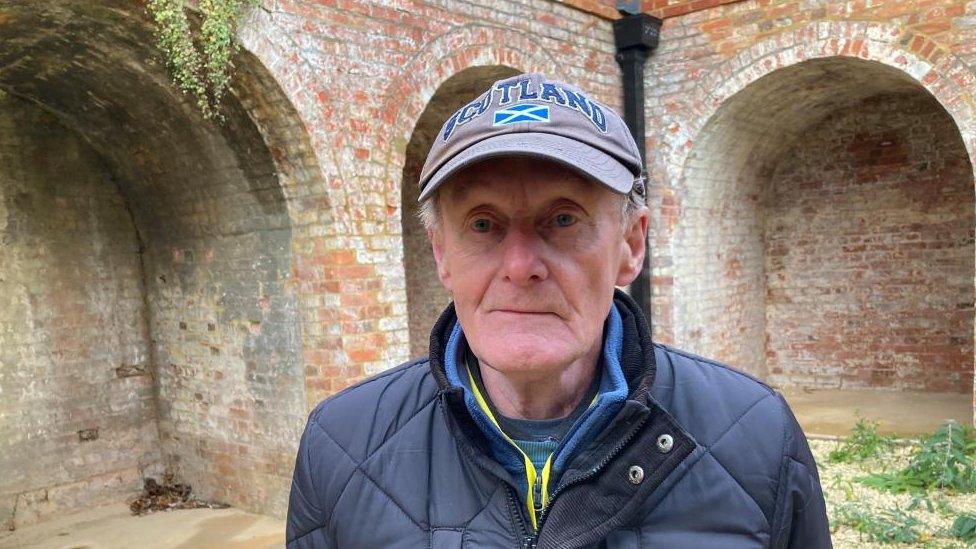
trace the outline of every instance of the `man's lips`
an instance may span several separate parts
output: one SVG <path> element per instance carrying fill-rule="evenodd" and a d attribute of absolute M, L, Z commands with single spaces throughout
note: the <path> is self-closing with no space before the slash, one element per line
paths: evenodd
<path fill-rule="evenodd" d="M 519 310 L 520 309 L 495 309 L 490 312 L 499 312 L 511 314 L 538 315 L 554 315 L 559 316 L 556 313 L 549 311 Z"/>

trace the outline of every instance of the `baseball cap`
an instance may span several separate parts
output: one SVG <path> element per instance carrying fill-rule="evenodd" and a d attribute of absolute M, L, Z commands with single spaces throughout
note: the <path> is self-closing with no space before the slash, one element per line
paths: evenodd
<path fill-rule="evenodd" d="M 419 202 L 424 201 L 451 175 L 463 168 L 484 159 L 507 156 L 527 156 L 551 160 L 569 167 L 618 193 L 629 193 L 637 183 L 639 192 L 643 195 L 642 164 L 637 146 L 627 126 L 614 110 L 592 99 L 576 86 L 549 80 L 539 73 L 527 73 L 497 81 L 476 99 L 457 110 L 444 124 L 432 145 L 421 173 Z"/>

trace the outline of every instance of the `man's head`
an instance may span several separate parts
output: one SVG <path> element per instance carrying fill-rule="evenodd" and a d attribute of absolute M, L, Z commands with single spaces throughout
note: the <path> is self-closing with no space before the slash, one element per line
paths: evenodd
<path fill-rule="evenodd" d="M 448 120 L 429 156 L 421 177 L 421 215 L 431 240 L 439 278 L 451 294 L 469 345 L 479 358 L 501 372 L 538 374 L 552 372 L 584 356 L 595 356 L 601 346 L 603 324 L 611 306 L 614 287 L 629 284 L 639 273 L 645 249 L 647 214 L 644 204 L 640 159 L 630 134 L 618 116 L 605 106 L 592 101 L 576 88 L 544 80 L 540 75 L 523 75 L 500 82 Z M 506 119 L 527 114 L 534 116 L 506 125 Z"/>

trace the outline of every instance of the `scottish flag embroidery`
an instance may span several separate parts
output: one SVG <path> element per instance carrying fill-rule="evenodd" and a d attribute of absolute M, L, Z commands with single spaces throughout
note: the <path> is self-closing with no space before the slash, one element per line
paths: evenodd
<path fill-rule="evenodd" d="M 528 103 L 521 103 L 502 109 L 497 110 L 494 114 L 493 126 L 499 126 L 525 122 L 549 122 L 549 107 L 545 106 Z"/>

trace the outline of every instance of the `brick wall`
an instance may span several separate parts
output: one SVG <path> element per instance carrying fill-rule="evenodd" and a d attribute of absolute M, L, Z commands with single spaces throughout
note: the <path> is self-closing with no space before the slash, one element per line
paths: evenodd
<path fill-rule="evenodd" d="M 141 365 L 144 375 L 111 380 L 111 411 L 85 389 L 74 398 L 65 388 L 38 386 L 0 404 L 1 428 L 22 434 L 29 425 L 16 410 L 62 410 L 64 415 L 50 420 L 78 440 L 78 429 L 97 427 L 99 440 L 83 444 L 99 450 L 70 471 L 81 488 L 64 500 L 67 507 L 83 506 L 115 493 L 104 488 L 103 472 L 123 468 L 116 461 L 127 459 L 126 486 L 140 485 L 135 465 L 147 446 L 158 456 L 154 476 L 169 468 L 199 496 L 270 514 L 284 514 L 296 445 L 307 414 L 301 302 L 311 311 L 330 306 L 313 298 L 300 302 L 294 277 L 292 220 L 285 195 L 310 210 L 293 218 L 302 230 L 319 235 L 332 212 L 313 192 L 325 186 L 301 120 L 259 60 L 245 53 L 237 59 L 239 71 L 221 123 L 204 121 L 190 101 L 165 85 L 169 77 L 154 59 L 153 37 L 141 3 L 55 1 L 34 3 L 0 2 L 0 11 L 8 24 L 0 26 L 0 39 L 14 51 L 32 51 L 12 64 L 1 61 L 0 87 L 52 113 L 97 160 L 116 195 L 90 189 L 94 184 L 76 180 L 87 164 L 43 174 L 45 186 L 131 212 L 129 233 L 98 236 L 95 213 L 78 221 L 69 204 L 38 209 L 30 218 L 42 227 L 84 228 L 74 246 L 69 239 L 57 245 L 75 250 L 102 277 L 68 277 L 47 267 L 57 277 L 46 277 L 41 270 L 30 274 L 37 288 L 61 288 L 100 299 L 121 318 L 105 318 L 88 333 L 65 321 L 67 334 L 95 350 L 65 348 L 47 359 L 49 369 L 82 368 L 86 359 L 92 376 L 115 376 L 115 367 Z M 30 472 L 49 462 L 22 453 L 11 456 L 13 471 L 27 471 L 30 483 L 11 486 L 17 497 L 3 500 L 5 516 L 14 513 L 13 501 L 55 494 L 61 480 Z M 18 313 L 48 319 L 69 303 L 82 316 L 84 305 L 66 294 L 62 299 L 17 299 Z M 62 138 L 4 152 L 37 163 L 47 162 L 73 141 Z M 158 406 L 152 416 L 153 437 L 134 440 L 131 425 L 141 419 L 136 406 L 154 392 Z M 32 506 L 18 503 L 13 525 L 22 525 L 47 512 L 44 501 Z M 39 325 L 32 346 L 43 350 L 62 327 Z M 5 369 L 37 367 L 22 343 Z M 125 254 L 124 268 L 112 269 L 113 253 Z M 132 299 L 140 307 L 135 315 L 116 294 Z M 128 446 L 127 451 L 112 456 L 109 445 Z M 9 264 L 0 263 L 0 281 L 8 277 Z M 331 331 L 332 325 L 316 325 L 309 330 Z M 0 378 L 5 395 L 8 377 Z"/>
<path fill-rule="evenodd" d="M 167 138 L 187 148 L 146 179 L 147 167 L 131 161 L 123 168 L 130 189 L 143 208 L 167 211 L 166 219 L 156 219 L 146 233 L 145 267 L 151 332 L 154 339 L 160 403 L 160 427 L 167 464 L 202 496 L 260 511 L 282 515 L 287 501 L 279 486 L 287 482 L 294 459 L 294 448 L 305 414 L 297 298 L 287 282 L 291 272 L 291 229 L 271 154 L 247 116 L 231 103 L 225 114 L 227 119 L 219 134 L 204 124 L 194 134 L 183 128 Z M 148 183 L 166 191 L 149 191 Z"/>
<path fill-rule="evenodd" d="M 805 133 L 771 173 L 765 207 L 768 358 L 769 380 L 781 385 L 906 389 L 971 393 L 973 381 L 974 205 L 972 167 L 953 121 L 930 95 L 910 93 L 877 95 L 833 113 Z"/>
<path fill-rule="evenodd" d="M 782 293 L 767 293 L 770 244 L 762 244 L 769 227 L 764 220 L 763 197 L 774 168 L 788 165 L 806 133 L 829 117 L 885 94 L 931 95 L 952 121 L 937 131 L 955 135 L 957 149 L 917 148 L 913 154 L 937 165 L 945 155 L 972 155 L 976 147 L 976 122 L 971 91 L 976 83 L 976 2 L 927 2 L 923 1 L 841 2 L 746 1 L 717 6 L 699 6 L 692 12 L 666 19 L 662 28 L 661 45 L 648 64 L 647 85 L 649 167 L 654 185 L 651 190 L 652 221 L 651 236 L 656 337 L 763 375 L 771 368 L 790 369 L 779 350 L 791 344 L 789 330 L 778 331 L 772 358 L 767 361 L 764 335 L 775 332 L 780 312 L 765 313 L 770 296 L 778 299 Z M 945 294 L 937 300 L 942 314 L 953 319 L 933 328 L 953 341 L 930 371 L 911 370 L 913 336 L 876 316 L 864 327 L 885 350 L 860 359 L 857 374 L 852 359 L 808 355 L 793 362 L 816 374 L 814 378 L 772 376 L 776 381 L 840 385 L 843 371 L 851 370 L 847 386 L 908 387 L 930 390 L 968 390 L 960 371 L 971 369 L 964 311 L 970 298 L 951 302 Z M 915 251 L 889 270 L 879 269 L 875 282 L 898 280 L 892 272 L 914 262 L 942 268 L 929 251 Z M 941 223 L 957 226 L 950 239 L 964 257 L 970 232 L 961 232 L 959 212 L 943 211 Z M 965 287 L 957 276 L 951 284 L 955 297 L 972 294 L 970 272 Z M 889 288 L 875 290 L 890 295 L 903 291 L 904 302 L 919 301 L 917 290 Z M 972 183 L 972 167 L 952 168 L 950 179 Z M 959 383 L 931 381 L 950 369 Z M 884 373 L 870 381 L 865 373 L 872 368 Z M 893 167 L 892 181 L 907 176 Z M 907 201 L 903 208 L 930 207 Z M 786 249 L 803 246 L 799 236 Z M 850 207 L 867 212 L 871 204 Z M 809 310 L 814 319 L 828 313 Z"/>
<path fill-rule="evenodd" d="M 578 84 L 614 107 L 621 103 L 607 2 L 528 0 L 464 3 L 418 2 L 406 7 L 351 0 L 279 0 L 250 11 L 240 34 L 244 47 L 226 126 L 200 121 L 192 105 L 173 90 L 152 46 L 151 32 L 139 0 L 42 0 L 30 3 L 0 0 L 0 41 L 30 56 L 0 55 L 0 86 L 44 107 L 101 155 L 130 211 L 142 245 L 151 363 L 157 373 L 163 458 L 204 494 L 255 510 L 282 514 L 299 430 L 308 410 L 328 395 L 422 352 L 437 300 L 425 244 L 406 206 L 427 131 L 438 125 L 435 115 L 461 96 L 436 93 L 475 75 L 488 81 L 484 67 L 541 72 Z M 647 66 L 648 151 L 651 176 L 655 337 L 764 373 L 766 273 L 762 189 L 803 130 L 880 92 L 928 90 L 949 114 L 970 157 L 976 145 L 972 90 L 976 88 L 976 1 L 688 1 L 651 2 L 644 7 L 667 17 L 660 47 Z M 874 64 L 811 68 L 801 62 L 833 57 Z M 823 81 L 838 86 L 803 90 Z"/>
<path fill-rule="evenodd" d="M 83 504 L 112 502 L 134 494 L 142 487 L 141 474 L 151 474 L 160 457 L 138 239 L 131 215 L 105 162 L 82 138 L 33 104 L 0 91 L 0 239 L 0 410 L 0 526 L 5 527 L 21 524 Z"/>

